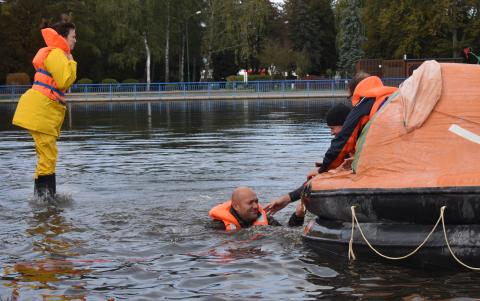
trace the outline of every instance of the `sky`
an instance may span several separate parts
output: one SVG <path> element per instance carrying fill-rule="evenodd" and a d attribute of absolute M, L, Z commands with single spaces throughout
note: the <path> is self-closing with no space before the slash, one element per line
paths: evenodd
<path fill-rule="evenodd" d="M 284 2 L 284 0 L 270 0 L 270 2 L 277 4 L 283 4 Z"/>

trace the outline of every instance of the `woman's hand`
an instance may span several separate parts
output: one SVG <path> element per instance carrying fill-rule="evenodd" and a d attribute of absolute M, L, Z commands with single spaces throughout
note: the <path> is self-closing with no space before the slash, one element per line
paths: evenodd
<path fill-rule="evenodd" d="M 73 60 L 73 57 L 71 53 L 69 53 L 66 55 L 68 60 Z"/>

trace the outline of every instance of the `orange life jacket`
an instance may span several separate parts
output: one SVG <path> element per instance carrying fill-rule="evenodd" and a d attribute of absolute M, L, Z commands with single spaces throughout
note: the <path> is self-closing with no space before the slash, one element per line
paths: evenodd
<path fill-rule="evenodd" d="M 330 165 L 330 169 L 336 168 L 342 164 L 347 154 L 352 157 L 355 153 L 355 149 L 358 138 L 362 130 L 378 110 L 384 102 L 386 98 L 399 89 L 395 87 L 384 86 L 380 78 L 376 76 L 370 76 L 361 81 L 357 86 L 352 96 L 352 106 L 355 106 L 360 103 L 363 98 L 376 98 L 369 115 L 362 117 L 338 156 Z"/>
<path fill-rule="evenodd" d="M 67 41 L 52 28 L 46 28 L 41 31 L 47 46 L 40 49 L 35 56 L 32 63 L 36 71 L 33 84 L 32 89 L 39 91 L 50 99 L 65 104 L 65 91 L 59 89 L 53 78 L 51 73 L 46 70 L 44 64 L 45 60 L 53 49 L 58 48 L 62 50 L 66 53 L 70 53 L 70 49 Z"/>
<path fill-rule="evenodd" d="M 241 228 L 240 224 L 233 214 L 230 212 L 232 200 L 229 200 L 212 208 L 209 212 L 210 217 L 215 220 L 221 220 L 225 225 L 225 230 L 229 231 Z M 259 211 L 261 214 L 253 224 L 255 226 L 269 225 L 266 214 L 262 207 L 259 204 Z"/>
<path fill-rule="evenodd" d="M 395 87 L 384 86 L 380 78 L 376 76 L 369 76 L 361 81 L 357 86 L 352 96 L 352 106 L 356 106 L 363 98 L 375 98 L 375 102 L 373 106 L 370 114 L 370 118 L 377 112 L 381 105 L 388 96 L 392 94 L 399 89 Z"/>
<path fill-rule="evenodd" d="M 334 169 L 338 167 L 343 163 L 346 158 L 350 157 L 354 157 L 355 153 L 355 149 L 357 140 L 361 132 L 361 131 L 368 121 L 368 116 L 364 116 L 357 125 L 349 138 L 335 160 L 329 165 L 329 170 Z"/>
<path fill-rule="evenodd" d="M 365 92 L 364 97 L 369 98 L 375 98 L 375 102 L 370 112 L 369 119 L 371 119 L 381 106 L 384 103 L 385 99 L 391 95 L 399 89 L 396 87 L 385 86 L 381 86 L 379 87 L 373 88 Z"/>

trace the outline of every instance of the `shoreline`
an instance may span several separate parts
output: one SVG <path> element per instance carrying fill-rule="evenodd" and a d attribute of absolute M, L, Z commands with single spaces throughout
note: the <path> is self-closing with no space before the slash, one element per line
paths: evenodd
<path fill-rule="evenodd" d="M 159 102 L 163 101 L 208 100 L 280 100 L 285 99 L 298 100 L 315 99 L 344 100 L 348 96 L 346 92 L 335 92 L 327 91 L 330 93 L 320 92 L 312 92 L 306 93 L 302 92 L 278 93 L 240 93 L 233 95 L 230 93 L 212 95 L 186 94 L 180 93 L 173 95 L 157 95 L 143 95 L 140 93 L 134 96 L 125 96 L 124 93 L 100 94 L 89 93 L 81 94 L 67 94 L 67 103 L 113 103 L 117 102 L 122 103 L 127 102 Z M 0 99 L 0 104 L 7 104 L 18 103 L 20 95 L 16 98 Z"/>

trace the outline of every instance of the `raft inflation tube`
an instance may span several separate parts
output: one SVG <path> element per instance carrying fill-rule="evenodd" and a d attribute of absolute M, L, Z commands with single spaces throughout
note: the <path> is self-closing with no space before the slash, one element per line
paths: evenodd
<path fill-rule="evenodd" d="M 413 263 L 417 266 L 429 266 L 451 268 L 468 268 L 480 271 L 480 236 L 480 148 L 480 66 L 461 64 L 440 64 L 434 61 L 427 61 L 414 72 L 387 101 L 365 127 L 357 143 L 352 169 L 338 169 L 318 175 L 308 183 L 304 197 L 307 209 L 318 217 L 306 226 L 303 236 L 308 245 L 318 252 L 328 256 L 338 255 L 357 260 L 367 259 Z"/>
<path fill-rule="evenodd" d="M 432 229 L 433 225 L 423 225 L 408 223 L 397 223 L 378 222 L 374 223 L 361 223 L 362 230 L 372 246 L 383 255 L 394 258 L 403 257 L 416 249 L 425 239 Z M 341 256 L 348 257 L 348 252 L 352 229 L 352 224 L 348 222 L 334 221 L 317 218 L 307 225 L 303 236 L 308 245 L 318 253 L 324 256 Z M 392 260 L 413 266 L 448 269 L 462 267 L 454 258 L 446 245 L 443 231 L 441 225 L 429 238 L 427 242 L 416 252 L 406 258 Z M 480 267 L 480 225 L 447 225 L 446 232 L 452 252 L 464 263 L 473 267 Z M 356 227 L 353 234 L 353 247 L 356 260 L 380 261 L 389 263 L 392 259 L 382 257 L 373 250 L 363 238 Z"/>
<path fill-rule="evenodd" d="M 415 188 L 393 189 L 352 189 L 320 191 L 312 191 L 309 197 L 310 201 L 308 208 L 314 214 L 321 218 L 332 220 L 351 221 L 350 206 L 356 206 L 360 222 L 374 222 L 378 221 L 415 223 L 429 225 L 435 223 L 441 206 L 448 206 L 448 210 L 444 211 L 447 224 L 480 224 L 480 187 L 440 187 L 438 188 Z"/>

